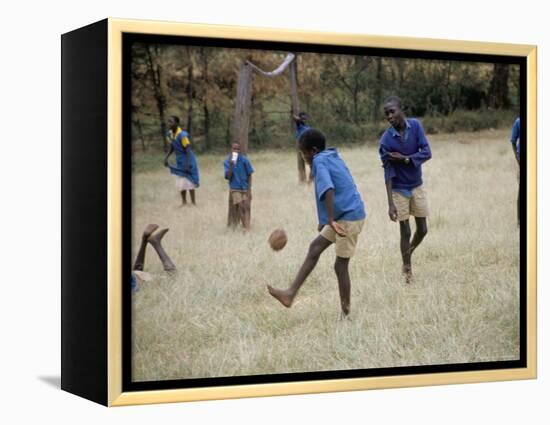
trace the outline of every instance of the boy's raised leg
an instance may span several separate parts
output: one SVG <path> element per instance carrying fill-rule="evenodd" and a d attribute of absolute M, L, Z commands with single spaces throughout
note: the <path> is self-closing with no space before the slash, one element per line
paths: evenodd
<path fill-rule="evenodd" d="M 172 271 L 176 270 L 176 268 L 172 261 L 162 246 L 161 241 L 169 229 L 165 228 L 156 233 L 156 234 L 149 237 L 148 241 L 153 247 L 157 253 L 163 265 L 165 271 Z"/>
<path fill-rule="evenodd" d="M 349 315 L 350 309 L 350 300 L 351 284 L 349 274 L 349 269 L 348 269 L 350 258 L 337 257 L 334 265 L 334 269 L 337 276 L 339 291 L 341 305 L 342 315 L 345 317 Z"/>
<path fill-rule="evenodd" d="M 134 263 L 133 270 L 143 271 L 145 258 L 145 255 L 148 239 L 151 235 L 159 226 L 156 224 L 148 224 L 145 228 L 142 235 L 142 239 L 140 247 Z"/>
<path fill-rule="evenodd" d="M 306 258 L 304 261 L 293 282 L 289 288 L 285 290 L 276 289 L 269 285 L 267 287 L 269 293 L 286 307 L 290 307 L 298 291 L 316 265 L 323 251 L 333 243 L 319 234 L 310 245 Z"/>

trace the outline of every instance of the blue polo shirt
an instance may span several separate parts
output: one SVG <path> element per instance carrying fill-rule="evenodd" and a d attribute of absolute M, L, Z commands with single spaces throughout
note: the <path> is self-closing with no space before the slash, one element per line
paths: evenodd
<path fill-rule="evenodd" d="M 517 154 L 519 155 L 520 151 L 520 128 L 521 130 L 520 123 L 520 118 L 518 117 L 515 121 L 513 125 L 510 141 L 514 147 L 515 146 Z"/>
<path fill-rule="evenodd" d="M 392 183 L 392 188 L 398 191 L 402 190 L 407 191 L 411 191 L 422 184 L 422 164 L 432 157 L 431 150 L 422 127 L 419 121 L 415 119 L 410 118 L 405 120 L 406 127 L 403 139 L 399 132 L 392 126 L 385 131 L 380 140 L 379 149 L 380 157 L 383 165 L 385 180 L 391 179 Z M 410 158 L 410 162 L 406 164 L 402 162 L 389 161 L 389 152 L 398 152 Z"/>
<path fill-rule="evenodd" d="M 252 166 L 250 162 L 246 156 L 239 153 L 236 164 L 234 165 L 231 179 L 229 181 L 229 186 L 231 190 L 246 191 L 249 189 L 248 178 L 254 171 Z M 230 164 L 231 158 L 230 154 L 224 162 L 224 175 L 226 179 Z"/>
<path fill-rule="evenodd" d="M 300 121 L 296 121 L 296 126 L 295 139 L 299 139 L 302 134 L 306 131 L 310 129 L 311 127 L 307 125 L 304 122 Z"/>
<path fill-rule="evenodd" d="M 334 189 L 333 219 L 336 221 L 340 220 L 353 221 L 361 220 L 365 218 L 366 214 L 363 202 L 349 170 L 344 162 L 339 155 L 335 148 L 328 148 L 316 154 L 313 159 L 312 170 L 312 174 L 315 184 L 315 192 L 319 224 L 324 225 L 328 224 L 328 216 L 325 203 L 325 195 L 328 190 Z"/>

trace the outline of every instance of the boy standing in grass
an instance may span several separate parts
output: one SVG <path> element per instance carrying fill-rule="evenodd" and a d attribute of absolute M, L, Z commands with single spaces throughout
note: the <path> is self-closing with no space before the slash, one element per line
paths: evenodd
<path fill-rule="evenodd" d="M 236 142 L 232 144 L 232 152 L 224 162 L 224 178 L 228 180 L 230 193 L 228 219 L 228 226 L 234 227 L 238 224 L 236 218 L 240 218 L 243 226 L 246 230 L 250 230 L 251 212 L 251 204 L 252 196 L 251 191 L 253 167 L 247 157 L 240 152 L 240 144 Z"/>
<path fill-rule="evenodd" d="M 325 137 L 319 130 L 309 129 L 303 133 L 298 142 L 300 151 L 304 159 L 312 167 L 312 174 L 315 184 L 315 196 L 317 207 L 319 235 L 311 242 L 307 255 L 294 281 L 289 288 L 285 290 L 277 289 L 267 285 L 268 292 L 286 307 L 290 307 L 300 288 L 316 265 L 321 255 L 331 244 L 335 244 L 336 259 L 334 267 L 338 282 L 342 317 L 348 316 L 350 311 L 350 298 L 351 284 L 348 268 L 350 259 L 354 254 L 359 234 L 362 229 L 366 215 L 363 202 L 348 168 L 334 148 L 325 148 L 326 144 Z"/>
<path fill-rule="evenodd" d="M 518 166 L 518 188 L 517 209 L 517 220 L 518 226 L 520 223 L 520 204 L 519 181 L 519 176 L 520 154 L 520 118 L 518 117 L 515 121 L 513 125 L 510 141 L 512 145 L 512 147 Z"/>
<path fill-rule="evenodd" d="M 413 274 L 412 273 L 411 256 L 427 234 L 427 226 L 428 206 L 426 192 L 422 185 L 422 164 L 431 158 L 431 150 L 420 122 L 414 119 L 406 118 L 402 108 L 401 100 L 393 95 L 385 101 L 384 112 L 390 126 L 384 133 L 380 141 L 379 152 L 383 164 L 388 203 L 388 212 L 390 220 L 399 222 L 401 239 L 400 244 L 403 263 L 402 269 L 407 283 L 411 283 Z M 412 240 L 409 219 L 410 215 L 415 217 L 416 231 Z"/>

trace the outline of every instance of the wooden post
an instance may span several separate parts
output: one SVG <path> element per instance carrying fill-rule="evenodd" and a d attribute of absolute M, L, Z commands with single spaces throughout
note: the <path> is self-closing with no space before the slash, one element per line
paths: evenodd
<path fill-rule="evenodd" d="M 297 89 L 298 85 L 297 78 L 297 62 L 295 57 L 294 59 L 290 64 L 290 72 L 291 94 L 291 115 L 292 127 L 294 131 L 295 125 L 294 117 L 299 113 L 299 105 Z M 298 148 L 298 144 L 296 139 L 297 166 L 298 170 L 298 177 L 300 182 L 305 182 L 306 178 L 306 174 L 305 163 L 303 158 Z"/>
<path fill-rule="evenodd" d="M 236 141 L 240 143 L 242 153 L 246 154 L 248 150 L 248 135 L 250 115 L 251 92 L 252 70 L 248 63 L 244 63 L 240 68 L 237 89 L 237 97 L 235 101 L 235 112 L 232 130 L 232 142 Z"/>

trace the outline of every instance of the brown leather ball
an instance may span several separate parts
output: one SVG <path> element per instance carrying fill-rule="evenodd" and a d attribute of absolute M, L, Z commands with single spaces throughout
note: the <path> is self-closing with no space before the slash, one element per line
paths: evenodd
<path fill-rule="evenodd" d="M 273 231 L 269 237 L 268 241 L 272 249 L 276 251 L 283 249 L 287 242 L 287 236 L 284 230 L 282 229 L 277 229 Z"/>

